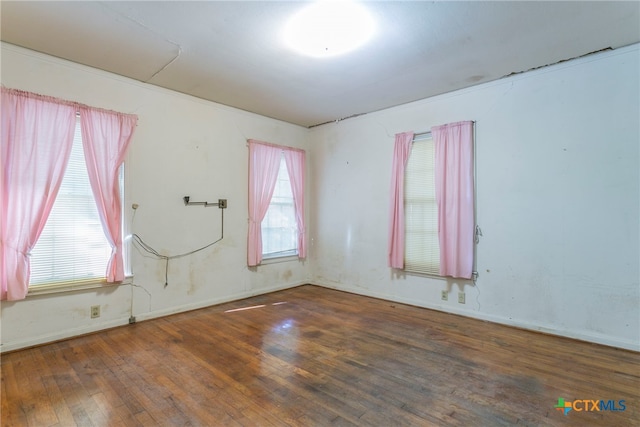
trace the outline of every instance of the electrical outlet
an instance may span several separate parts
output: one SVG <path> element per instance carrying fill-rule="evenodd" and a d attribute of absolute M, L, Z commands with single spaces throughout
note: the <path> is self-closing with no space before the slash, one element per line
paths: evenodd
<path fill-rule="evenodd" d="M 442 300 L 447 301 L 448 299 L 448 292 L 446 290 L 442 290 L 441 293 L 441 298 Z"/>
<path fill-rule="evenodd" d="M 96 318 L 100 317 L 100 306 L 98 305 L 94 306 L 91 306 L 91 318 Z"/>
<path fill-rule="evenodd" d="M 221 209 L 226 209 L 227 207 L 227 199 L 218 199 L 218 207 Z"/>
<path fill-rule="evenodd" d="M 458 303 L 465 304 L 465 293 L 463 292 L 459 292 L 458 295 Z"/>

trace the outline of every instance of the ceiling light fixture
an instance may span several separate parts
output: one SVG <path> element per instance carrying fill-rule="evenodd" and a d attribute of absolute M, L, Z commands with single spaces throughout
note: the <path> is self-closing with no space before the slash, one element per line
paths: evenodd
<path fill-rule="evenodd" d="M 373 35 L 375 27 L 374 21 L 366 8 L 357 3 L 349 1 L 319 1 L 303 9 L 292 17 L 288 22 L 283 32 L 284 39 L 288 46 L 299 53 L 314 57 L 329 57 L 339 55 L 351 51 L 364 44 Z"/>

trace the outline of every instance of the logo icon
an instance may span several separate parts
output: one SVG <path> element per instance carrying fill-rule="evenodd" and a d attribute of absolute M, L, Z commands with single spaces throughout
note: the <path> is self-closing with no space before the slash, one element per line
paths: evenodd
<path fill-rule="evenodd" d="M 564 415 L 567 415 L 569 411 L 573 410 L 571 402 L 565 402 L 564 398 L 558 398 L 558 404 L 554 406 L 557 410 L 565 412 L 564 413 Z"/>

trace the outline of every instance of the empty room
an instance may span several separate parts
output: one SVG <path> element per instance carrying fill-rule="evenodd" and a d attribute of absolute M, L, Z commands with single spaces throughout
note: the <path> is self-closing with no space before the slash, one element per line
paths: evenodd
<path fill-rule="evenodd" d="M 1 137 L 0 165 L 1 426 L 586 426 L 640 425 L 640 2 L 328 1 L 1 1 L 0 5 Z"/>

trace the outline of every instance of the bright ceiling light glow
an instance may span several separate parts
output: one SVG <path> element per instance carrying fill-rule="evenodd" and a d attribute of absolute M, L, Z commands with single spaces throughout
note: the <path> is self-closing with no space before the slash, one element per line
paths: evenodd
<path fill-rule="evenodd" d="M 373 36 L 375 28 L 374 21 L 366 8 L 359 4 L 349 1 L 321 1 L 312 4 L 299 12 L 291 18 L 284 29 L 283 36 L 288 46 L 302 54 L 315 57 L 327 57 L 339 55 L 353 50 L 362 45 Z"/>

